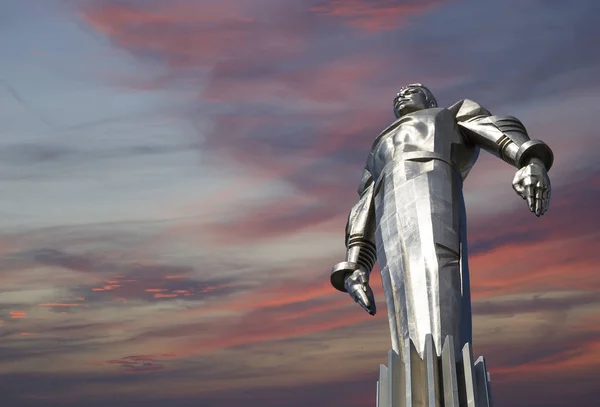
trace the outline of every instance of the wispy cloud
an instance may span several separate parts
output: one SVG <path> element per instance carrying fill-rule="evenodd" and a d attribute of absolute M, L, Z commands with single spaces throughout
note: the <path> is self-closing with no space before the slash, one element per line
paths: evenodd
<path fill-rule="evenodd" d="M 554 189 L 550 213 L 539 219 L 531 214 L 509 186 L 514 169 L 493 158 L 483 158 L 466 182 L 476 351 L 487 356 L 498 405 L 562 407 L 565 394 L 580 406 L 595 405 L 595 383 L 589 380 L 600 362 L 596 311 L 600 305 L 597 242 L 598 165 L 591 148 L 596 137 L 599 60 L 590 40 L 597 37 L 596 2 L 551 3 L 431 1 L 187 1 L 89 1 L 45 4 L 54 25 L 41 35 L 13 35 L 19 46 L 0 45 L 0 51 L 30 67 L 35 56 L 36 75 L 5 70 L 20 83 L 17 95 L 5 86 L 2 94 L 7 105 L 0 130 L 9 135 L 0 154 L 0 192 L 10 200 L 0 206 L 6 227 L 0 236 L 0 391 L 11 406 L 88 406 L 219 405 L 373 405 L 377 365 L 385 361 L 389 337 L 380 279 L 375 270 L 372 281 L 380 311 L 376 317 L 367 316 L 348 296 L 329 287 L 327 268 L 344 257 L 343 236 L 345 217 L 357 197 L 356 188 L 371 140 L 393 119 L 391 100 L 400 84 L 419 81 L 430 86 L 445 106 L 464 96 L 475 99 L 496 113 L 520 116 L 533 137 L 547 140 L 556 152 L 556 164 L 551 173 Z M 87 77 L 57 94 L 50 85 L 49 66 L 73 54 L 78 40 Z M 23 118 L 34 119 L 38 111 L 58 126 L 31 129 Z M 33 3 L 23 2 L 20 17 L 33 19 Z M 107 69 L 89 70 L 95 54 Z M 69 37 L 68 51 L 50 46 Z"/>

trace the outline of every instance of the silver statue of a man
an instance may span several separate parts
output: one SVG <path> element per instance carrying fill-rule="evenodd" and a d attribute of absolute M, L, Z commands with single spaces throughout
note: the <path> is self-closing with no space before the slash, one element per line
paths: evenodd
<path fill-rule="evenodd" d="M 462 100 L 447 108 L 439 108 L 433 94 L 422 84 L 411 84 L 401 88 L 394 100 L 394 111 L 397 119 L 374 140 L 358 190 L 360 199 L 350 212 L 346 229 L 347 258 L 332 269 L 331 283 L 338 290 L 346 292 L 372 316 L 377 311 L 368 276 L 375 262 L 379 261 L 388 314 L 393 351 L 405 365 L 411 360 L 411 347 L 423 361 L 428 351 L 442 358 L 443 347 L 449 347 L 450 357 L 458 362 L 471 341 L 472 322 L 467 255 L 466 224 L 462 184 L 483 148 L 518 169 L 513 180 L 513 188 L 526 202 L 531 212 L 540 217 L 548 210 L 551 188 L 547 173 L 553 162 L 553 152 L 544 142 L 530 139 L 522 123 L 515 117 L 493 115 L 480 105 L 468 99 Z M 426 406 L 453 405 L 443 397 L 429 395 L 439 401 Z M 449 380 L 435 368 L 436 382 Z M 423 400 L 427 399 L 428 383 L 423 386 Z"/>

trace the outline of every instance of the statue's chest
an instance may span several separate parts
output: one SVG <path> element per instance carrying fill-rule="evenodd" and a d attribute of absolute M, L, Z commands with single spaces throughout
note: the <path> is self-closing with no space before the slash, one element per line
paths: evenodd
<path fill-rule="evenodd" d="M 441 148 L 446 144 L 460 142 L 461 139 L 454 116 L 446 109 L 429 109 L 422 111 L 413 113 L 400 120 L 399 126 L 389 134 L 389 140 L 393 145 L 396 150 L 407 151 L 423 150 L 424 151 L 435 151 Z"/>
<path fill-rule="evenodd" d="M 407 115 L 396 121 L 383 132 L 375 141 L 367 162 L 367 168 L 375 180 L 379 179 L 384 168 L 393 162 L 399 163 L 405 160 L 414 160 L 419 157 L 426 158 L 436 158 L 456 166 L 464 179 L 477 159 L 478 149 L 466 144 L 464 137 L 460 131 L 454 116 L 449 110 L 436 108 L 417 112 Z"/>
<path fill-rule="evenodd" d="M 453 115 L 447 109 L 435 108 L 408 114 L 395 122 L 390 126 L 376 139 L 371 153 L 372 159 L 379 163 L 379 166 L 386 163 L 404 153 L 418 151 L 435 152 L 450 158 L 453 144 L 463 144 L 463 140 Z"/>

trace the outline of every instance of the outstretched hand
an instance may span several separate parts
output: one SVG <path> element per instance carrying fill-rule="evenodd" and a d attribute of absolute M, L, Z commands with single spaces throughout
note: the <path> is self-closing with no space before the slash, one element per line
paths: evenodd
<path fill-rule="evenodd" d="M 347 291 L 354 300 L 366 311 L 371 315 L 376 315 L 376 306 L 372 290 L 369 285 L 368 273 L 361 268 L 359 268 L 345 278 L 344 285 Z"/>
<path fill-rule="evenodd" d="M 551 186 L 547 171 L 543 163 L 537 159 L 532 159 L 529 164 L 517 171 L 513 180 L 513 187 L 517 194 L 527 201 L 529 209 L 538 217 L 544 214 L 548 209 L 550 203 L 551 191 Z"/>

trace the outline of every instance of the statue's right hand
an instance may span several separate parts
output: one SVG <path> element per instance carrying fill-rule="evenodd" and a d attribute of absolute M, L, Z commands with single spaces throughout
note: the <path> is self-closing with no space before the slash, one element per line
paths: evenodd
<path fill-rule="evenodd" d="M 551 192 L 551 184 L 545 166 L 541 160 L 534 158 L 525 166 L 517 171 L 513 180 L 513 187 L 517 194 L 527 201 L 529 209 L 538 217 L 544 214 L 549 208 Z"/>
<path fill-rule="evenodd" d="M 344 281 L 344 285 L 347 291 L 354 300 L 356 302 L 366 311 L 371 315 L 376 315 L 376 306 L 373 293 L 371 288 L 369 285 L 369 280 L 368 273 L 360 267 L 352 273 L 346 276 Z"/>

